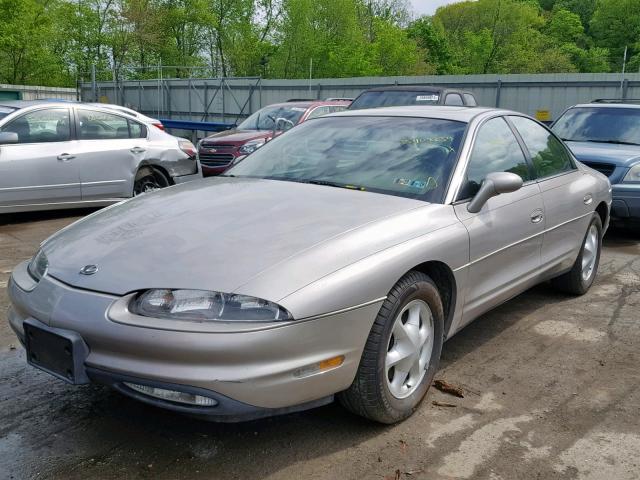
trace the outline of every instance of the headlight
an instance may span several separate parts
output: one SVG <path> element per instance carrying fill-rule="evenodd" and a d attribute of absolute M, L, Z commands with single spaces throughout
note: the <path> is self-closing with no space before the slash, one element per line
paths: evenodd
<path fill-rule="evenodd" d="M 243 145 L 239 148 L 239 152 L 243 155 L 247 155 L 258 149 L 260 147 L 266 143 L 266 139 L 256 139 L 258 140 L 254 140 L 250 141 Z"/>
<path fill-rule="evenodd" d="M 640 182 L 640 163 L 639 163 L 635 165 L 628 171 L 623 180 L 623 183 L 632 182 Z"/>
<path fill-rule="evenodd" d="M 40 281 L 47 271 L 48 267 L 48 260 L 43 250 L 39 250 L 39 252 L 33 257 L 28 266 L 28 271 L 34 280 Z"/>
<path fill-rule="evenodd" d="M 266 300 L 244 295 L 198 290 L 153 289 L 141 292 L 132 299 L 129 308 L 130 312 L 142 316 L 149 317 L 191 321 L 243 321 L 256 322 L 289 321 L 293 319 L 290 313 L 279 305 Z"/>

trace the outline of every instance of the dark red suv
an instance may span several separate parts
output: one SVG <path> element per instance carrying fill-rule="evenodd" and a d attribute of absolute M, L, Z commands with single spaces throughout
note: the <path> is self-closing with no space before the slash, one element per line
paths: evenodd
<path fill-rule="evenodd" d="M 199 142 L 198 151 L 204 177 L 222 174 L 234 161 L 251 153 L 275 136 L 277 136 L 296 125 L 312 118 L 346 109 L 351 102 L 343 100 L 331 100 L 319 101 L 293 101 L 267 106 L 254 113 L 242 122 L 234 129 L 214 134 L 205 138 Z"/>

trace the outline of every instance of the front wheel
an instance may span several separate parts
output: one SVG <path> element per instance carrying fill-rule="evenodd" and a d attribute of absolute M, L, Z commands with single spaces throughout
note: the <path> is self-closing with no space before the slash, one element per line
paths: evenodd
<path fill-rule="evenodd" d="M 551 280 L 553 286 L 560 290 L 573 295 L 582 295 L 586 293 L 594 282 L 598 269 L 602 245 L 602 223 L 599 215 L 594 213 L 586 233 L 578 256 L 571 270 L 568 272 Z"/>
<path fill-rule="evenodd" d="M 165 175 L 159 171 L 151 167 L 142 167 L 137 173 L 135 178 L 133 196 L 137 196 L 142 194 L 151 192 L 169 186 L 169 182 Z"/>
<path fill-rule="evenodd" d="M 405 275 L 392 289 L 380 310 L 367 340 L 356 376 L 350 388 L 339 395 L 340 402 L 352 412 L 378 422 L 390 424 L 403 420 L 413 413 L 425 395 L 437 370 L 443 343 L 444 316 L 442 302 L 437 288 L 430 277 L 420 272 L 412 271 Z"/>

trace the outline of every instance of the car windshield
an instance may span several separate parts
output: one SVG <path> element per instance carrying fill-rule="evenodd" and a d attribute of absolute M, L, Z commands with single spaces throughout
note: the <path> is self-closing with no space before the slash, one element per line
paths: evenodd
<path fill-rule="evenodd" d="M 442 203 L 449 179 L 458 156 L 459 147 L 466 128 L 466 123 L 439 119 L 399 117 L 350 117 L 324 117 L 309 121 L 263 146 L 226 172 L 226 176 L 261 178 L 326 185 L 363 191 L 369 191 L 424 200 L 429 202 Z"/>
<path fill-rule="evenodd" d="M 594 142 L 640 145 L 640 108 L 622 108 L 616 107 L 612 108 L 600 107 L 576 107 L 568 110 L 557 120 L 552 129 L 558 136 L 567 141 Z"/>
<path fill-rule="evenodd" d="M 296 125 L 308 108 L 292 105 L 278 105 L 264 108 L 256 112 L 239 124 L 237 128 L 241 130 L 273 130 L 276 121 L 283 118 L 289 122 L 280 122 L 277 127 L 280 129 L 286 128 L 287 123 L 292 122 L 287 126 Z"/>
<path fill-rule="evenodd" d="M 349 107 L 350 110 L 373 108 L 391 106 L 428 105 L 433 105 L 438 104 L 439 98 L 439 93 L 435 91 L 409 91 L 389 90 L 387 91 L 371 91 L 363 93 L 355 99 Z"/>
<path fill-rule="evenodd" d="M 0 119 L 1 119 L 16 111 L 18 109 L 9 107 L 4 106 L 0 106 Z"/>

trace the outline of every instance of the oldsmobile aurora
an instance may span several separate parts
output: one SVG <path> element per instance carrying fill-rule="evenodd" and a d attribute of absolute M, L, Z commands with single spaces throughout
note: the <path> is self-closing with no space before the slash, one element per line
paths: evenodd
<path fill-rule="evenodd" d="M 563 143 L 541 124 L 518 113 L 491 109 L 447 107 L 402 107 L 340 113 L 309 121 L 260 148 L 221 177 L 176 186 L 128 200 L 84 218 L 47 239 L 33 259 L 16 266 L 9 283 L 11 326 L 25 346 L 29 363 L 71 383 L 102 382 L 133 398 L 166 408 L 223 421 L 234 421 L 310 408 L 338 398 L 352 412 L 388 424 L 406 418 L 418 407 L 436 372 L 444 340 L 483 313 L 539 282 L 550 280 L 563 291 L 576 295 L 586 293 L 597 275 L 602 236 L 609 222 L 611 191 L 607 178 L 577 162 Z"/>

